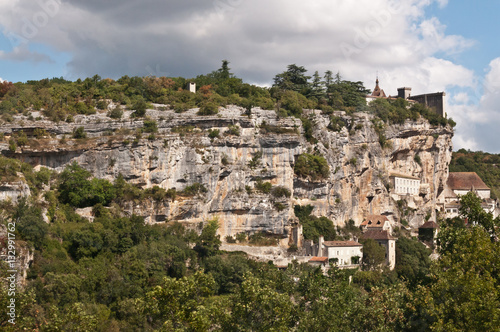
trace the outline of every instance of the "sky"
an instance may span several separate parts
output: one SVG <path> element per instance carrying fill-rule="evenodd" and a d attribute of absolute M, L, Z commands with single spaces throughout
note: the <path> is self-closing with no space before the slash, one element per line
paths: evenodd
<path fill-rule="evenodd" d="M 180 76 L 189 78 L 218 69 L 223 59 L 227 59 L 234 74 L 249 83 L 270 86 L 275 75 L 286 70 L 287 65 L 294 64 L 305 67 L 311 76 L 316 70 L 322 75 L 328 70 L 339 72 L 344 79 L 363 82 L 367 88 L 373 89 L 377 75 L 386 94 L 396 95 L 398 87 L 412 87 L 412 95 L 446 91 L 446 114 L 457 122 L 453 143 L 455 151 L 461 148 L 499 153 L 500 103 L 500 47 L 496 36 L 500 28 L 500 0 L 476 2 L 466 0 L 296 0 L 0 0 L 0 79 L 15 82 L 62 76 L 70 81 L 98 75 L 115 79 L 124 76 Z"/>

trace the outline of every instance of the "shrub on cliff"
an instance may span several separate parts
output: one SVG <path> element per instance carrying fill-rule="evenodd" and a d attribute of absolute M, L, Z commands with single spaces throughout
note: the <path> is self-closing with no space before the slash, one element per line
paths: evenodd
<path fill-rule="evenodd" d="M 203 105 L 197 113 L 197 115 L 214 115 L 218 113 L 218 106 L 214 103 L 207 103 Z"/>
<path fill-rule="evenodd" d="M 329 171 L 329 166 L 325 158 L 321 156 L 305 153 L 298 156 L 297 160 L 294 167 L 294 171 L 297 176 L 304 178 L 308 178 L 314 181 L 324 179 L 328 177 Z"/>
<path fill-rule="evenodd" d="M 99 203 L 107 206 L 116 196 L 115 187 L 108 180 L 94 178 L 89 180 L 91 173 L 80 166 L 75 162 L 74 164 L 68 165 L 60 175 L 59 180 L 59 200 L 64 203 L 69 204 L 75 207 L 89 207 Z"/>

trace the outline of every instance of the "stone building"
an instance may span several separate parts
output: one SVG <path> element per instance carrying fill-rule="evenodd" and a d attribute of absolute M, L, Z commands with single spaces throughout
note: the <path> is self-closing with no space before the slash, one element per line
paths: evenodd
<path fill-rule="evenodd" d="M 420 187 L 420 179 L 416 177 L 404 174 L 398 173 L 390 173 L 390 180 L 393 187 L 393 193 L 400 195 L 404 195 L 417 196 L 419 195 Z"/>
<path fill-rule="evenodd" d="M 444 214 L 446 218 L 453 218 L 458 216 L 459 208 L 460 208 L 459 197 L 472 191 L 482 200 L 481 207 L 487 212 L 491 212 L 495 218 L 498 216 L 500 211 L 499 202 L 490 198 L 491 191 L 490 189 L 475 172 L 451 172 L 444 188 L 439 194 L 437 198 L 437 205 L 439 210 Z"/>
<path fill-rule="evenodd" d="M 444 98 L 447 94 L 444 92 L 438 92 L 411 96 L 411 87 L 404 87 L 398 88 L 398 96 L 386 96 L 384 90 L 380 88 L 379 83 L 378 76 L 376 82 L 376 86 L 371 95 L 367 95 L 366 98 L 367 103 L 368 103 L 378 98 L 391 99 L 403 98 L 404 99 L 411 103 L 418 103 L 423 104 L 427 107 L 434 111 L 435 113 L 444 117 L 445 115 L 445 102 Z"/>
<path fill-rule="evenodd" d="M 363 255 L 362 250 L 362 245 L 356 241 L 324 241 L 324 237 L 320 236 L 317 244 L 309 243 L 310 248 L 306 248 L 306 251 L 313 256 L 309 262 L 315 264 L 321 264 L 326 257 L 329 262 L 336 264 L 340 268 L 352 268 L 359 267 Z"/>
<path fill-rule="evenodd" d="M 385 264 L 392 270 L 394 269 L 396 261 L 396 252 L 395 243 L 397 239 L 391 236 L 389 232 L 385 230 L 369 230 L 362 235 L 360 239 L 371 239 L 375 241 L 384 247 L 386 252 L 385 257 Z"/>
<path fill-rule="evenodd" d="M 386 216 L 382 215 L 367 215 L 364 220 L 360 226 L 363 231 L 370 230 L 386 230 L 390 232 L 392 232 L 392 228 L 390 222 Z"/>

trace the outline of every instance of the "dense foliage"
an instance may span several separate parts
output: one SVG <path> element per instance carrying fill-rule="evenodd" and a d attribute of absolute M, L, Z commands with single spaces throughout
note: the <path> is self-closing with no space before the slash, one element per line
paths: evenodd
<path fill-rule="evenodd" d="M 319 155 L 305 153 L 298 156 L 296 162 L 294 166 L 294 171 L 297 176 L 310 179 L 313 181 L 322 180 L 327 178 L 329 174 L 329 166 L 325 158 Z"/>
<path fill-rule="evenodd" d="M 491 190 L 491 197 L 495 199 L 500 197 L 500 154 L 492 154 L 480 151 L 474 152 L 463 149 L 461 149 L 453 153 L 451 162 L 449 168 L 451 172 L 476 172 L 479 176 Z"/>
<path fill-rule="evenodd" d="M 22 198 L 17 205 L 3 206 L 4 221 L 17 220 L 16 237 L 34 248 L 35 260 L 28 273 L 27 287 L 16 294 L 16 326 L 9 324 L 5 315 L 1 318 L 0 325 L 4 331 L 30 330 L 51 331 L 210 331 L 315 331 L 319 330 L 352 331 L 417 331 L 430 329 L 439 331 L 494 330 L 500 323 L 499 283 L 500 249 L 496 231 L 500 221 L 481 209 L 479 199 L 471 193 L 463 197 L 459 218 L 442 222 L 438 240 L 440 259 L 430 263 L 428 250 L 416 240 L 401 238 L 397 243 L 397 262 L 395 271 L 386 271 L 375 268 L 384 258 L 377 243 L 371 243 L 373 250 L 363 249 L 369 260 L 365 265 L 367 271 L 331 269 L 328 275 L 308 265 L 291 264 L 284 272 L 272 265 L 248 260 L 242 253 L 226 253 L 219 250 L 218 220 L 210 220 L 190 230 L 175 222 L 145 226 L 143 219 L 133 215 L 126 218 L 118 203 L 122 201 L 147 199 L 162 200 L 175 198 L 175 192 L 157 188 L 142 190 L 129 185 L 120 177 L 114 182 L 100 185 L 111 187 L 116 196 L 109 202 L 102 202 L 87 192 L 97 182 L 75 163 L 58 175 L 42 171 L 35 173 L 23 163 L 0 157 L 2 177 L 12 177 L 22 170 L 35 184 L 42 180 L 54 189 L 46 191 L 43 204 Z M 351 221 L 343 229 L 335 228 L 329 219 L 311 216 L 312 206 L 296 206 L 295 211 L 309 239 L 323 234 L 327 240 L 340 239 L 341 235 L 357 231 Z M 94 220 L 91 224 L 74 212 L 74 207 L 92 204 Z M 0 289 L 0 305 L 5 309 L 10 298 L 4 283 Z M 47 208 L 50 219 L 48 223 L 42 218 L 42 207 Z M 288 194 L 282 188 L 277 187 L 278 196 Z M 2 268 L 2 278 L 8 269 Z"/>

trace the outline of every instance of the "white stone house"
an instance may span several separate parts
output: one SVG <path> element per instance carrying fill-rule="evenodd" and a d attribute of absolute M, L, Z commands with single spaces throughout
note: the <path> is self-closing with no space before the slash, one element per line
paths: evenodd
<path fill-rule="evenodd" d="M 403 195 L 418 196 L 420 191 L 420 179 L 416 177 L 404 174 L 398 173 L 391 173 L 390 176 L 391 183 L 393 187 L 393 193 L 399 195 Z"/>
<path fill-rule="evenodd" d="M 356 241 L 324 241 L 322 235 L 318 242 L 318 252 L 317 256 L 322 257 L 327 257 L 329 261 L 335 263 L 338 267 L 343 268 L 351 268 L 358 267 L 362 259 L 362 245 Z"/>

